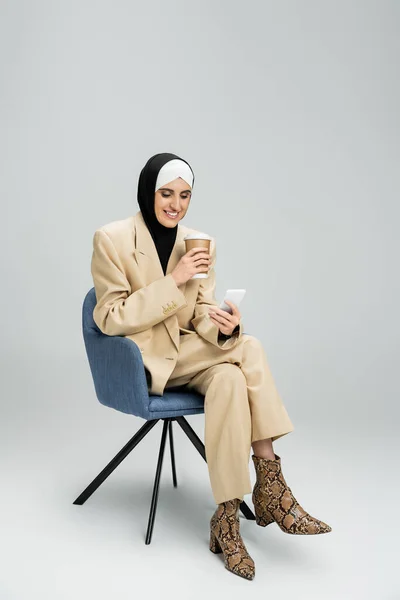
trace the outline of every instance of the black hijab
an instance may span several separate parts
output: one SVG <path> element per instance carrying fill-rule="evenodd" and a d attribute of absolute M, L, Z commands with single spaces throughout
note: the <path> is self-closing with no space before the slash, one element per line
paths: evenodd
<path fill-rule="evenodd" d="M 166 273 L 167 266 L 169 258 L 175 243 L 178 228 L 178 224 L 172 228 L 166 227 L 159 222 L 156 216 L 154 207 L 155 201 L 154 199 L 156 182 L 159 171 L 169 161 L 175 159 L 183 160 L 191 168 L 188 162 L 176 155 L 171 153 L 159 153 L 152 156 L 146 163 L 141 172 L 139 177 L 137 198 L 139 206 L 146 224 L 154 241 L 164 274 Z M 192 188 L 194 184 L 194 173 L 193 179 Z"/>

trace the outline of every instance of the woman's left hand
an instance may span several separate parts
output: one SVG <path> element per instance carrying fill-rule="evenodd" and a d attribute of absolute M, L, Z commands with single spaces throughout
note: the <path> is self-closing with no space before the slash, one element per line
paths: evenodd
<path fill-rule="evenodd" d="M 216 306 L 209 309 L 209 314 L 210 318 L 214 324 L 216 324 L 221 332 L 226 335 L 231 335 L 236 326 L 239 324 L 241 317 L 240 313 L 236 305 L 228 300 L 225 300 L 225 303 L 232 308 L 232 314 L 225 311 Z"/>

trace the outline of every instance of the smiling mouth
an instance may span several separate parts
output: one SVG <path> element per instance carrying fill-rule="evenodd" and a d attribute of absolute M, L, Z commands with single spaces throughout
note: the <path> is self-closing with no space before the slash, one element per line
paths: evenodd
<path fill-rule="evenodd" d="M 167 216 L 169 218 L 172 220 L 177 219 L 180 213 L 181 212 L 175 213 L 171 213 L 165 210 L 164 211 L 164 212 Z"/>

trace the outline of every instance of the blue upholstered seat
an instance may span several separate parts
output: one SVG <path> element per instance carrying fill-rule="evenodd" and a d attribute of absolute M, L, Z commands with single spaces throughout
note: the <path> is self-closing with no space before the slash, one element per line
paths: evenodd
<path fill-rule="evenodd" d="M 93 311 L 96 304 L 95 288 L 89 290 L 84 300 L 82 314 L 82 324 L 84 341 L 97 397 L 100 403 L 125 413 L 132 414 L 147 420 L 204 413 L 204 396 L 198 393 L 187 390 L 183 387 L 167 389 L 162 396 L 149 395 L 146 375 L 141 353 L 137 345 L 131 339 L 121 336 L 109 336 L 100 331 L 93 319 Z"/>

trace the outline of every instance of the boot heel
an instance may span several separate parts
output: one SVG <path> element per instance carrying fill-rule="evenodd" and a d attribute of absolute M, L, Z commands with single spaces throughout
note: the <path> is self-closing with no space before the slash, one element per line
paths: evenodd
<path fill-rule="evenodd" d="M 216 537 L 212 531 L 210 533 L 210 541 L 209 546 L 210 550 L 214 553 L 220 553 L 223 551 L 222 550 L 218 541 Z"/>

